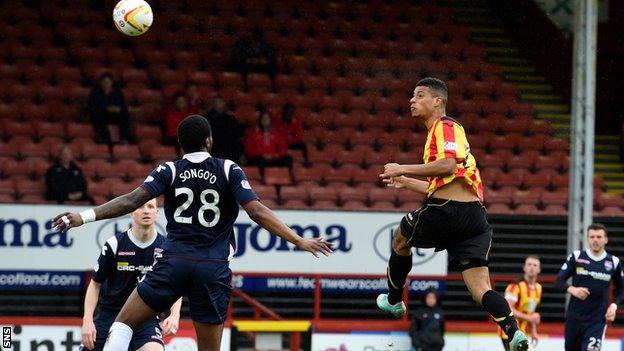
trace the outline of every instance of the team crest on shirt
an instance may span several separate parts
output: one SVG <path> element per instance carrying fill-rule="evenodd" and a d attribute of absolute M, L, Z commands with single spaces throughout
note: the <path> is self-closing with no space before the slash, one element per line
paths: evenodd
<path fill-rule="evenodd" d="M 608 260 L 604 263 L 606 271 L 611 271 L 613 268 L 613 262 Z"/>
<path fill-rule="evenodd" d="M 241 182 L 241 186 L 245 189 L 246 189 L 250 190 L 251 188 L 251 187 L 250 183 L 246 180 L 242 180 Z"/>

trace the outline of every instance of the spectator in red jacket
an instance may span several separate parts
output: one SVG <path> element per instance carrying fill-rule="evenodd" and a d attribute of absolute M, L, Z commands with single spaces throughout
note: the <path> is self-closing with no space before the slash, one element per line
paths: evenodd
<path fill-rule="evenodd" d="M 303 138 L 304 135 L 303 124 L 301 120 L 294 115 L 295 109 L 291 103 L 286 103 L 283 107 L 281 115 L 275 119 L 274 124 L 279 131 L 287 137 L 288 149 L 295 150 L 301 150 L 305 160 L 307 163 L 307 148 Z"/>
<path fill-rule="evenodd" d="M 183 93 L 179 93 L 174 96 L 174 105 L 166 110 L 164 114 L 164 127 L 165 131 L 164 136 L 166 144 L 173 144 L 177 145 L 177 125 L 186 117 L 194 112 L 190 110 L 188 105 L 188 101 L 186 97 Z"/>
<path fill-rule="evenodd" d="M 259 117 L 258 126 L 252 129 L 247 135 L 245 141 L 245 152 L 249 165 L 261 167 L 261 173 L 266 166 L 288 167 L 292 167 L 292 158 L 287 155 L 288 145 L 287 137 L 272 125 L 272 117 L 268 111 L 259 111 Z"/>

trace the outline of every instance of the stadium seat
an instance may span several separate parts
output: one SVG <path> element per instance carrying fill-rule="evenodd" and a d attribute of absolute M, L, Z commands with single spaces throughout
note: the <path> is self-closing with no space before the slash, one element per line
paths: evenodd
<path fill-rule="evenodd" d="M 398 212 L 399 210 L 394 204 L 393 202 L 387 201 L 378 201 L 373 203 L 369 209 L 372 211 L 394 211 Z"/>
<path fill-rule="evenodd" d="M 119 196 L 131 192 L 137 188 L 136 184 L 120 182 L 116 182 L 111 186 L 110 190 L 113 197 Z"/>
<path fill-rule="evenodd" d="M 51 202 L 47 200 L 46 199 L 44 195 L 45 194 L 23 194 L 19 199 L 20 203 L 31 204 L 45 204 Z M 1 198 L 0 196 L 0 200 L 1 202 Z"/>
<path fill-rule="evenodd" d="M 261 200 L 269 199 L 270 200 L 276 201 L 278 197 L 276 187 L 273 185 L 255 185 L 253 188 L 256 193 Z"/>
<path fill-rule="evenodd" d="M 337 192 L 341 202 L 347 202 L 352 201 L 365 202 L 368 196 L 367 189 L 356 187 L 357 188 L 347 187 L 341 187 Z"/>
<path fill-rule="evenodd" d="M 142 157 L 138 145 L 128 144 L 124 145 L 114 145 L 112 150 L 113 158 L 117 160 L 122 160 L 127 159 L 139 161 L 143 158 Z"/>
<path fill-rule="evenodd" d="M 293 200 L 300 200 L 308 203 L 310 194 L 306 188 L 299 186 L 280 186 L 280 199 L 285 202 Z"/>
<path fill-rule="evenodd" d="M 81 155 L 81 158 L 86 159 L 93 159 L 95 158 L 109 160 L 110 158 L 109 148 L 108 145 L 100 144 L 84 144 L 81 149 L 76 151 Z"/>
<path fill-rule="evenodd" d="M 539 210 L 536 205 L 528 204 L 522 204 L 513 210 L 514 214 L 521 215 L 538 215 L 543 214 L 543 211 Z"/>
<path fill-rule="evenodd" d="M 353 164 L 344 164 L 337 169 L 329 169 L 324 175 L 325 181 L 330 182 L 342 182 L 346 183 L 351 181 L 353 177 L 353 172 L 361 167 Z M 348 161 L 343 161 L 339 156 L 340 163 L 345 163 Z"/>
<path fill-rule="evenodd" d="M 340 206 L 342 210 L 353 211 L 367 211 L 370 209 L 366 206 L 365 202 L 356 200 L 348 200 L 344 202 Z"/>
<path fill-rule="evenodd" d="M 39 122 L 33 123 L 33 126 L 36 131 L 36 134 L 39 138 L 50 137 L 64 138 L 66 133 L 65 132 L 65 126 L 61 123 L 57 123 L 43 122 Z"/>
<path fill-rule="evenodd" d="M 307 209 L 310 207 L 309 206 L 305 201 L 297 199 L 292 199 L 294 200 L 290 200 L 286 201 L 278 207 L 285 209 Z M 265 201 L 261 200 L 265 205 L 269 206 Z"/>
<path fill-rule="evenodd" d="M 16 188 L 18 196 L 31 195 L 37 195 L 41 196 L 45 194 L 47 190 L 47 185 L 46 187 L 45 179 L 34 180 L 26 179 L 18 179 L 15 184 L 16 184 Z"/>
<path fill-rule="evenodd" d="M 266 167 L 264 170 L 264 174 L 263 179 L 265 184 L 270 185 L 288 185 L 292 183 L 289 169 L 285 167 Z"/>
<path fill-rule="evenodd" d="M 387 201 L 387 202 L 396 203 L 399 193 L 397 189 L 387 188 L 371 188 L 368 192 L 368 198 L 371 203 Z"/>

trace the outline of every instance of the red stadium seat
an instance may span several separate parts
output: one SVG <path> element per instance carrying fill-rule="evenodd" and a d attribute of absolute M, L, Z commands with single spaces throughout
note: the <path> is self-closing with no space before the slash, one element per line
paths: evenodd
<path fill-rule="evenodd" d="M 353 172 L 361 167 L 353 164 L 343 164 L 340 168 L 336 169 L 330 169 L 325 173 L 324 177 L 325 181 L 330 182 L 343 182 L 345 183 L 350 182 L 353 177 Z M 344 163 L 339 156 L 340 163 Z"/>
<path fill-rule="evenodd" d="M 292 199 L 294 200 L 289 200 L 284 202 L 280 207 L 286 209 L 305 209 L 309 208 L 308 204 L 305 201 L 297 199 Z M 265 202 L 261 200 L 266 205 L 268 206 Z"/>
<path fill-rule="evenodd" d="M 299 186 L 280 186 L 280 197 L 282 201 L 300 200 L 307 203 L 310 195 L 307 189 L 303 187 Z"/>
<path fill-rule="evenodd" d="M 313 205 L 315 209 L 320 210 L 336 210 L 340 209 L 336 202 L 332 200 L 317 200 L 316 202 L 315 200 Z"/>
<path fill-rule="evenodd" d="M 289 169 L 284 167 L 266 167 L 264 170 L 264 182 L 268 185 L 288 185 L 292 183 Z"/>
<path fill-rule="evenodd" d="M 530 204 L 522 204 L 513 210 L 514 214 L 521 215 L 539 215 L 543 214 L 543 211 L 538 209 L 537 206 Z"/>
<path fill-rule="evenodd" d="M 342 211 L 343 210 L 354 211 L 367 211 L 370 209 L 366 206 L 365 202 L 356 200 L 348 200 L 344 202 L 343 202 L 341 206 Z"/>
<path fill-rule="evenodd" d="M 276 201 L 278 197 L 276 187 L 272 185 L 255 185 L 253 188 L 256 193 L 261 200 L 267 200 L 265 199 Z"/>
<path fill-rule="evenodd" d="M 124 144 L 126 145 L 114 145 L 112 150 L 113 158 L 118 160 L 123 159 L 128 159 L 140 161 L 142 157 L 140 153 L 138 145 Z"/>
<path fill-rule="evenodd" d="M 16 181 L 15 185 L 18 195 L 18 196 L 31 195 L 38 195 L 42 196 L 46 194 L 47 188 L 45 181 L 45 179 L 33 180 L 18 178 Z"/>
<path fill-rule="evenodd" d="M 315 164 L 313 167 L 307 168 L 300 165 L 294 165 L 293 172 L 295 183 L 311 181 L 314 182 L 319 182 L 323 181 L 325 173 L 331 168 L 328 164 Z"/>
<path fill-rule="evenodd" d="M 372 211 L 399 211 L 399 209 L 395 206 L 393 202 L 385 201 L 378 201 L 373 203 L 369 209 Z"/>
<path fill-rule="evenodd" d="M 94 159 L 92 158 L 106 159 L 106 160 L 110 159 L 110 155 L 108 145 L 100 144 L 85 144 L 78 152 L 83 159 Z"/>
<path fill-rule="evenodd" d="M 360 188 L 345 187 L 338 189 L 338 196 L 342 202 L 355 201 L 363 202 L 366 201 L 368 195 L 366 189 Z"/>
<path fill-rule="evenodd" d="M 368 199 L 372 202 L 386 201 L 394 203 L 398 201 L 397 200 L 399 193 L 397 189 L 387 188 L 371 188 L 368 193 Z"/>

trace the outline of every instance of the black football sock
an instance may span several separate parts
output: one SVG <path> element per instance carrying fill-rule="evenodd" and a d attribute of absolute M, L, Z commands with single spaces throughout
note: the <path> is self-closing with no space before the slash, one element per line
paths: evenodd
<path fill-rule="evenodd" d="M 510 341 L 518 329 L 517 322 L 512 312 L 508 303 L 502 295 L 493 290 L 489 290 L 483 295 L 481 303 L 483 307 L 493 318 L 509 338 Z"/>
<path fill-rule="evenodd" d="M 393 249 L 388 263 L 387 276 L 389 290 L 388 299 L 391 304 L 395 304 L 401 301 L 406 280 L 406 278 L 412 267 L 412 258 L 411 254 L 408 256 L 403 256 L 396 254 Z"/>

